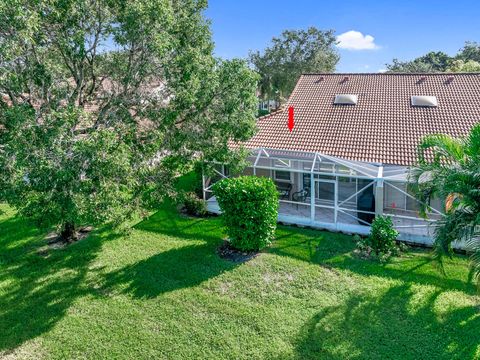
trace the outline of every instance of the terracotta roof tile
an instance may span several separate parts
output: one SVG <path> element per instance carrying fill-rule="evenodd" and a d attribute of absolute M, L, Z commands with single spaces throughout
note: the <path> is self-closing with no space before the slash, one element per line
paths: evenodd
<path fill-rule="evenodd" d="M 297 150 L 317 152 L 353 160 L 401 165 L 413 165 L 417 157 L 417 145 L 423 136 L 434 133 L 445 133 L 454 136 L 465 136 L 472 126 L 480 120 L 480 74 L 306 74 L 301 76 L 289 100 L 282 110 L 258 119 L 258 133 L 244 145 L 251 149 L 260 147 L 290 150 Z M 412 95 L 429 95 L 436 96 L 438 100 L 438 108 L 412 107 L 409 100 Z M 335 94 L 358 94 L 358 103 L 354 105 L 333 105 Z M 295 127 L 291 133 L 287 128 L 289 106 L 295 106 Z"/>

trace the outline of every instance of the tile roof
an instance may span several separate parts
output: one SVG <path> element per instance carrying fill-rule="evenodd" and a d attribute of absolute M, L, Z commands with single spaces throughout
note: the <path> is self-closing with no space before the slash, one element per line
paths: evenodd
<path fill-rule="evenodd" d="M 252 149 L 260 147 L 289 150 L 312 151 L 347 159 L 368 162 L 401 165 L 413 165 L 417 158 L 417 146 L 424 135 L 435 133 L 442 133 L 458 136 L 465 136 L 474 124 L 480 122 L 480 74 L 383 74 L 305 74 L 301 76 L 289 100 L 282 110 L 258 119 L 258 133 L 243 145 Z M 410 101 L 412 95 L 427 95 L 436 96 L 438 100 L 438 108 L 412 107 Z M 354 105 L 333 105 L 335 94 L 358 94 L 358 103 Z M 288 129 L 288 106 L 293 106 L 295 110 L 295 127 L 291 133 Z"/>

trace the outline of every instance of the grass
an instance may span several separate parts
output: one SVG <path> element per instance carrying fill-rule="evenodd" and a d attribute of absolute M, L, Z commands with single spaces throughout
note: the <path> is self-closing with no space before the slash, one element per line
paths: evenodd
<path fill-rule="evenodd" d="M 121 236 L 107 230 L 99 231 L 66 249 L 53 250 L 46 256 L 37 252 L 45 243 L 45 235 L 5 206 L 0 207 L 5 211 L 0 217 L 0 358 L 107 358 L 111 359 L 152 358 L 187 359 L 191 358 L 238 359 L 266 358 L 271 359 L 463 359 L 480 358 L 480 331 L 479 299 L 473 285 L 467 281 L 469 261 L 457 256 L 446 264 L 447 277 L 443 277 L 435 268 L 427 251 L 414 251 L 385 265 L 358 259 L 352 255 L 353 240 L 346 235 L 280 226 L 273 246 L 250 262 L 238 265 L 221 259 L 214 253 L 223 236 L 219 218 L 193 219 L 180 217 L 168 203 L 148 219 L 136 225 L 129 235 Z"/>

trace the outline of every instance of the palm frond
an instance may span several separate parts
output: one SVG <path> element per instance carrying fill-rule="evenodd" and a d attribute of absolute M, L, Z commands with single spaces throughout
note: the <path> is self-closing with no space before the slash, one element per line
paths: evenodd
<path fill-rule="evenodd" d="M 475 157 L 479 157 L 480 155 L 480 124 L 476 124 L 471 130 L 469 135 L 467 139 L 467 152 L 469 156 Z"/>
<path fill-rule="evenodd" d="M 438 196 L 445 200 L 446 214 L 436 224 L 434 247 L 434 255 L 435 263 L 441 272 L 445 275 L 444 258 L 453 256 L 453 243 L 463 241 L 471 256 L 471 279 L 476 278 L 480 290 L 480 124 L 474 127 L 467 138 L 454 138 L 446 135 L 438 134 L 430 135 L 424 138 L 419 147 L 419 159 L 418 166 L 410 171 L 409 180 L 414 182 L 417 197 L 426 203 L 434 197 Z"/>
<path fill-rule="evenodd" d="M 473 251 L 470 257 L 471 262 L 470 267 L 469 277 L 469 281 L 475 280 L 480 289 L 480 236 L 476 236 L 471 238 L 468 242 L 467 247 Z"/>
<path fill-rule="evenodd" d="M 420 163 L 424 163 L 428 162 L 428 158 L 432 158 L 433 162 L 438 164 L 461 161 L 465 155 L 465 141 L 461 139 L 452 137 L 444 134 L 433 134 L 425 137 L 420 144 L 419 149 L 419 157 Z"/>

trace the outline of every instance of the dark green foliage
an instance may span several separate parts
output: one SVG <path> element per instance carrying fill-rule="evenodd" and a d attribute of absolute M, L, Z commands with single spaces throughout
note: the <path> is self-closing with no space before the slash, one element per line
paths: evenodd
<path fill-rule="evenodd" d="M 417 195 L 424 205 L 422 211 L 426 216 L 429 202 L 433 198 L 445 199 L 445 216 L 436 222 L 435 245 L 435 255 L 441 266 L 444 256 L 453 256 L 452 244 L 463 240 L 472 254 L 472 274 L 480 281 L 480 181 L 480 125 L 475 125 L 467 138 L 455 138 L 441 134 L 436 134 L 425 137 L 420 146 L 419 161 L 418 166 L 411 171 L 410 175 L 411 179 L 416 185 Z"/>
<path fill-rule="evenodd" d="M 205 201 L 197 196 L 196 192 L 188 192 L 182 193 L 179 197 L 179 201 L 182 208 L 188 215 L 199 216 L 204 216 L 207 212 Z"/>
<path fill-rule="evenodd" d="M 433 52 L 433 51 L 409 61 L 401 61 L 393 58 L 392 63 L 386 65 L 388 72 L 397 73 L 418 73 L 441 72 L 478 72 L 480 67 L 480 44 L 475 42 L 467 41 L 464 46 L 455 56 L 451 56 L 441 51 Z"/>
<path fill-rule="evenodd" d="M 399 233 L 394 229 L 392 219 L 386 216 L 378 216 L 373 220 L 371 227 L 370 235 L 364 239 L 358 240 L 357 247 L 364 255 L 373 256 L 383 261 L 394 255 L 398 254 L 399 248 L 396 243 L 396 239 Z"/>
<path fill-rule="evenodd" d="M 195 166 L 194 170 L 192 171 L 191 176 L 193 176 L 192 183 L 192 191 L 196 194 L 198 198 L 203 198 L 203 178 L 202 180 L 203 164 L 198 162 Z"/>
<path fill-rule="evenodd" d="M 315 72 L 333 72 L 339 60 L 339 56 L 335 48 L 336 40 L 333 30 L 323 31 L 313 27 L 304 30 L 286 30 L 278 37 L 273 37 L 271 46 L 265 49 L 263 53 L 257 51 L 250 54 L 250 61 L 261 77 L 259 87 L 262 99 L 271 100 L 276 100 L 281 103 L 289 96 L 299 78 L 302 73 Z"/>
<path fill-rule="evenodd" d="M 396 239 L 398 235 L 398 231 L 394 229 L 392 221 L 390 217 L 384 216 L 380 216 L 375 218 L 371 226 L 371 231 L 369 236 L 368 241 L 370 245 L 377 255 L 381 253 L 385 253 L 391 251 L 391 249 L 395 247 Z"/>
<path fill-rule="evenodd" d="M 256 93 L 258 77 L 243 60 L 233 59 L 224 61 L 215 57 L 209 24 L 203 13 L 208 3 L 204 0 L 137 0 L 133 1 L 105 0 L 48 1 L 6 0 L 0 3 L 0 199 L 5 200 L 41 225 L 58 228 L 67 241 L 81 225 L 98 225 L 108 222 L 117 225 L 136 214 L 143 214 L 155 207 L 166 197 L 175 195 L 174 181 L 179 176 L 192 170 L 196 163 L 211 160 L 239 164 L 244 156 L 242 149 L 229 147 L 228 141 L 245 141 L 254 134 L 258 104 Z"/>
<path fill-rule="evenodd" d="M 278 193 L 274 183 L 271 179 L 267 178 L 251 176 L 243 176 L 235 178 L 221 180 L 213 186 L 213 190 L 223 214 L 222 217 L 232 246 L 241 250 L 259 250 L 270 244 L 274 237 L 278 213 Z"/>
<path fill-rule="evenodd" d="M 467 61 L 474 61 L 478 63 L 480 63 L 480 43 L 471 41 L 467 41 L 464 46 L 457 55 L 456 58 L 460 60 Z"/>
<path fill-rule="evenodd" d="M 259 117 L 264 116 L 269 114 L 271 112 L 268 110 L 260 109 L 258 112 L 258 116 L 256 117 Z"/>
<path fill-rule="evenodd" d="M 404 73 L 417 73 L 440 72 L 446 72 L 453 59 L 445 53 L 438 51 L 440 52 L 430 52 L 426 54 L 411 61 L 400 61 L 397 59 L 393 59 L 392 64 L 386 64 L 387 72 Z"/>

